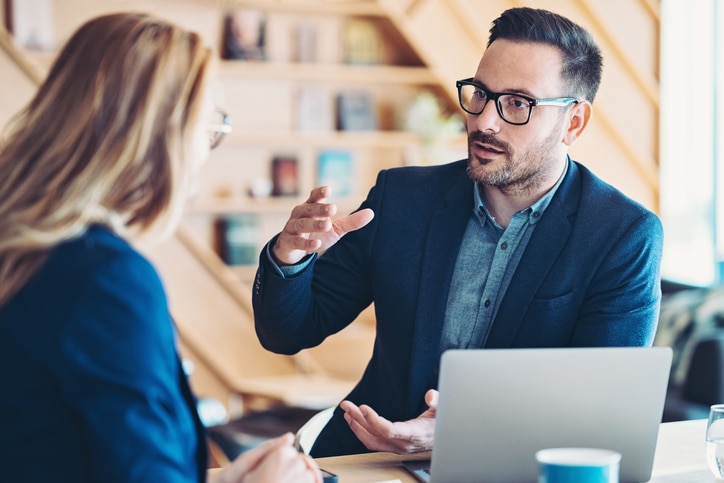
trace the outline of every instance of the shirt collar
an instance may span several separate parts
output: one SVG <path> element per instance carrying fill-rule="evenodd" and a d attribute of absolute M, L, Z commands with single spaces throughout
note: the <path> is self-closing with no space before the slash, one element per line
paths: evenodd
<path fill-rule="evenodd" d="M 564 170 L 554 186 L 537 201 L 528 207 L 517 213 L 527 213 L 529 224 L 534 224 L 539 221 L 543 213 L 550 203 L 561 184 L 568 170 L 570 159 L 568 156 L 564 166 Z M 497 226 L 497 223 L 486 208 L 481 195 L 479 183 L 475 181 L 474 188 L 474 210 L 475 214 L 482 223 L 490 222 Z"/>

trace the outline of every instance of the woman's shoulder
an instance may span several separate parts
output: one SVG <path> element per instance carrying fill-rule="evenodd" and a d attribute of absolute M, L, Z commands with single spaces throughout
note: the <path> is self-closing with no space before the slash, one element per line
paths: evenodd
<path fill-rule="evenodd" d="M 45 262 L 18 295 L 51 301 L 60 305 L 67 306 L 74 300 L 87 296 L 90 290 L 97 296 L 101 294 L 112 295 L 134 290 L 153 294 L 157 297 L 163 297 L 163 287 L 157 272 L 150 262 L 127 241 L 105 227 L 93 226 L 79 236 L 59 244 L 50 251 Z"/>
<path fill-rule="evenodd" d="M 149 261 L 128 241 L 104 226 L 92 226 L 79 236 L 60 244 L 51 250 L 44 271 L 50 271 L 55 274 L 75 275 L 81 277 L 88 275 L 100 268 L 106 269 L 115 265 L 120 265 L 126 268 L 115 275 L 123 276 L 124 272 L 130 275 L 139 270 L 156 273 Z"/>

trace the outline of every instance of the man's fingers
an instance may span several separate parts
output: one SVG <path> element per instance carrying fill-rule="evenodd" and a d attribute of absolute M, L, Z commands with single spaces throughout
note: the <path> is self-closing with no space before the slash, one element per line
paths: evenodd
<path fill-rule="evenodd" d="M 319 186 L 312 189 L 308 198 L 306 201 L 308 203 L 316 203 L 322 201 L 326 198 L 330 196 L 331 192 L 331 188 L 328 186 Z"/>
<path fill-rule="evenodd" d="M 369 406 L 364 405 L 360 407 L 360 411 L 364 418 L 365 423 L 365 427 L 369 433 L 373 434 L 373 435 L 385 438 L 395 438 L 399 437 L 395 433 L 393 423 L 385 418 L 380 416 Z"/>
<path fill-rule="evenodd" d="M 363 227 L 369 223 L 374 217 L 374 212 L 370 209 L 366 208 L 334 221 L 334 225 L 335 230 L 340 236 Z"/>
<path fill-rule="evenodd" d="M 357 406 L 347 401 L 340 405 L 345 412 L 345 418 L 349 423 L 353 422 L 359 426 L 372 436 L 384 438 L 392 438 L 396 437 L 393 430 L 393 423 L 377 414 L 370 406 L 365 405 Z"/>
<path fill-rule="evenodd" d="M 356 420 L 351 418 L 350 414 L 345 414 L 345 418 L 347 421 L 350 428 L 359 440 L 363 443 L 365 447 L 373 451 L 394 451 L 394 449 L 387 440 L 376 436 L 367 431 L 367 429 Z"/>
<path fill-rule="evenodd" d="M 291 219 L 300 218 L 328 218 L 337 214 L 337 206 L 332 203 L 315 202 L 315 203 L 306 202 L 296 206 L 292 210 Z"/>
<path fill-rule="evenodd" d="M 313 251 L 321 245 L 321 241 L 317 238 L 311 238 L 307 236 L 290 234 L 286 232 L 282 232 L 277 238 L 276 242 L 273 248 L 275 256 L 280 257 L 281 252 L 296 250 L 301 250 L 305 252 L 309 251 Z"/>
<path fill-rule="evenodd" d="M 438 404 L 439 397 L 439 393 L 437 390 L 431 389 L 426 392 L 425 397 L 425 401 L 428 406 L 429 407 L 435 410 Z"/>

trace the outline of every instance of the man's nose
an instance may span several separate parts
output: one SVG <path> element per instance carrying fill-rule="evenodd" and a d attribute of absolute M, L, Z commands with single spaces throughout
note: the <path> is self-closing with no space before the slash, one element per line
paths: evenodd
<path fill-rule="evenodd" d="M 501 123 L 504 122 L 499 115 L 495 101 L 491 99 L 488 99 L 481 113 L 477 115 L 470 115 L 469 121 L 474 124 L 477 130 L 484 132 L 499 132 Z"/>

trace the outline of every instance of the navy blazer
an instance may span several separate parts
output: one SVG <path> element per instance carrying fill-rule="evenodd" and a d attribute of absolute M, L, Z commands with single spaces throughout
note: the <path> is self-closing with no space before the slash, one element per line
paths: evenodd
<path fill-rule="evenodd" d="M 423 398 L 425 390 L 436 387 L 442 329 L 455 262 L 473 206 L 473 184 L 466 174 L 467 160 L 440 166 L 396 168 L 381 172 L 362 207 L 371 208 L 376 216 L 369 225 L 344 237 L 296 277 L 281 278 L 262 255 L 253 292 L 255 323 L 260 342 L 271 351 L 288 354 L 320 344 L 324 338 L 346 327 L 369 303 L 374 303 L 377 325 L 373 355 L 362 377 L 348 398 L 356 404 L 368 404 L 392 422 L 415 418 L 426 408 Z M 660 218 L 592 174 L 587 168 L 569 159 L 566 176 L 536 227 L 502 300 L 484 347 L 493 348 L 609 346 L 646 346 L 652 343 L 657 323 L 661 293 L 659 275 L 663 238 Z M 311 451 L 316 457 L 367 451 L 350 430 L 339 407 Z"/>
<path fill-rule="evenodd" d="M 120 238 L 103 228 L 93 227 L 81 237 L 53 248 L 44 264 L 19 293 L 0 309 L 0 480 L 16 482 L 204 482 L 207 460 L 204 434 L 187 381 L 179 362 L 175 346 L 175 335 L 161 281 L 150 263 Z"/>

